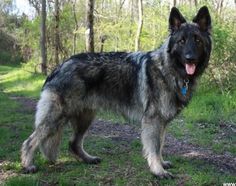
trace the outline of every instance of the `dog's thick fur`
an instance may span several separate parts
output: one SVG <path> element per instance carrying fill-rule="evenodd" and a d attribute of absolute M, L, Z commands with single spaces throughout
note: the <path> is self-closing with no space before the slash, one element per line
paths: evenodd
<path fill-rule="evenodd" d="M 115 111 L 142 122 L 142 132 L 141 136 L 144 155 L 148 162 L 151 172 L 155 175 L 161 178 L 166 177 L 172 177 L 172 174 L 164 169 L 170 167 L 170 162 L 163 160 L 162 151 L 165 135 L 165 130 L 167 125 L 189 102 L 197 79 L 207 67 L 211 51 L 211 40 L 210 36 L 211 20 L 207 7 L 202 7 L 197 14 L 192 23 L 187 23 L 177 8 L 172 8 L 170 15 L 169 22 L 170 35 L 159 50 L 148 52 L 127 53 L 123 52 L 99 53 L 84 53 L 73 56 L 55 69 L 45 82 L 37 108 L 35 123 L 35 130 L 27 140 L 23 143 L 22 150 L 22 165 L 26 172 L 33 172 L 37 170 L 33 163 L 33 156 L 34 152 L 38 146 L 47 159 L 52 162 L 56 161 L 63 128 L 64 124 L 71 123 L 74 130 L 74 134 L 69 145 L 69 149 L 76 159 L 81 160 L 87 163 L 100 163 L 100 158 L 88 154 L 83 148 L 83 139 L 86 131 L 94 118 L 97 109 L 103 108 Z"/>

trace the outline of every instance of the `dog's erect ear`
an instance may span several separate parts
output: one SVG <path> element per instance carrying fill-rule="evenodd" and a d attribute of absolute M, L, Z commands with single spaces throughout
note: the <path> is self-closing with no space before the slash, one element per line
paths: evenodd
<path fill-rule="evenodd" d="M 198 24 L 201 31 L 208 31 L 210 34 L 211 30 L 211 18 L 207 7 L 206 6 L 202 6 L 204 7 L 200 8 L 196 16 L 194 17 L 193 22 Z"/>
<path fill-rule="evenodd" d="M 180 12 L 176 7 L 173 7 L 171 10 L 169 18 L 169 30 L 172 32 L 178 29 L 182 23 L 185 23 L 186 21 L 185 19 Z"/>

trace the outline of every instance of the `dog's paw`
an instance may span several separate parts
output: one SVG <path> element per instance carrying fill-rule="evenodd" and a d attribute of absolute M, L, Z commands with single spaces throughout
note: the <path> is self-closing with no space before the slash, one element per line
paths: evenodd
<path fill-rule="evenodd" d="M 168 169 L 173 168 L 173 164 L 169 161 L 164 161 L 163 160 L 162 165 L 164 169 Z"/>
<path fill-rule="evenodd" d="M 153 175 L 159 179 L 174 179 L 175 177 L 173 174 L 167 171 L 162 171 L 164 172 L 157 173 Z"/>
<path fill-rule="evenodd" d="M 25 174 L 29 174 L 38 172 L 37 171 L 37 170 L 36 166 L 32 165 L 31 166 L 25 167 L 23 167 L 22 172 Z"/>

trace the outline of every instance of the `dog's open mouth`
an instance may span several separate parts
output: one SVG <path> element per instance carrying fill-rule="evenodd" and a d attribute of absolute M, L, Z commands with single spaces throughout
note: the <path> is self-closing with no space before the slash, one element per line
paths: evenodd
<path fill-rule="evenodd" d="M 194 74 L 196 69 L 196 65 L 192 63 L 186 63 L 185 65 L 185 69 L 188 75 L 193 75 Z"/>

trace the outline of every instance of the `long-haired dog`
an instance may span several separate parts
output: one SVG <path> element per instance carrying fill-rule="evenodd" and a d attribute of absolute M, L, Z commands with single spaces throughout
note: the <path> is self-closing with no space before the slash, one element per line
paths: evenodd
<path fill-rule="evenodd" d="M 160 49 L 156 51 L 127 53 L 123 52 L 97 53 L 83 53 L 71 57 L 55 69 L 47 79 L 43 87 L 37 109 L 35 120 L 35 130 L 23 144 L 21 157 L 23 166 L 26 172 L 35 172 L 36 168 L 33 164 L 33 157 L 35 151 L 39 145 L 41 151 L 48 160 L 52 162 L 56 161 L 63 128 L 64 125 L 70 123 L 74 130 L 73 136 L 69 144 L 69 149 L 77 160 L 82 160 L 87 163 L 99 163 L 101 158 L 89 155 L 83 148 L 83 143 L 84 135 L 89 127 L 95 116 L 96 110 L 101 108 L 124 114 L 141 122 L 142 126 L 141 140 L 142 138 L 144 156 L 147 160 L 152 173 L 161 178 L 173 177 L 171 173 L 165 170 L 170 167 L 171 163 L 163 160 L 162 153 L 164 142 L 166 126 L 189 102 L 196 83 L 197 78 L 201 75 L 208 64 L 212 46 L 210 34 L 211 26 L 211 19 L 207 7 L 202 7 L 190 24 L 185 19 L 181 14 L 177 8 L 172 8 L 169 19 L 169 26 L 170 34 Z"/>

